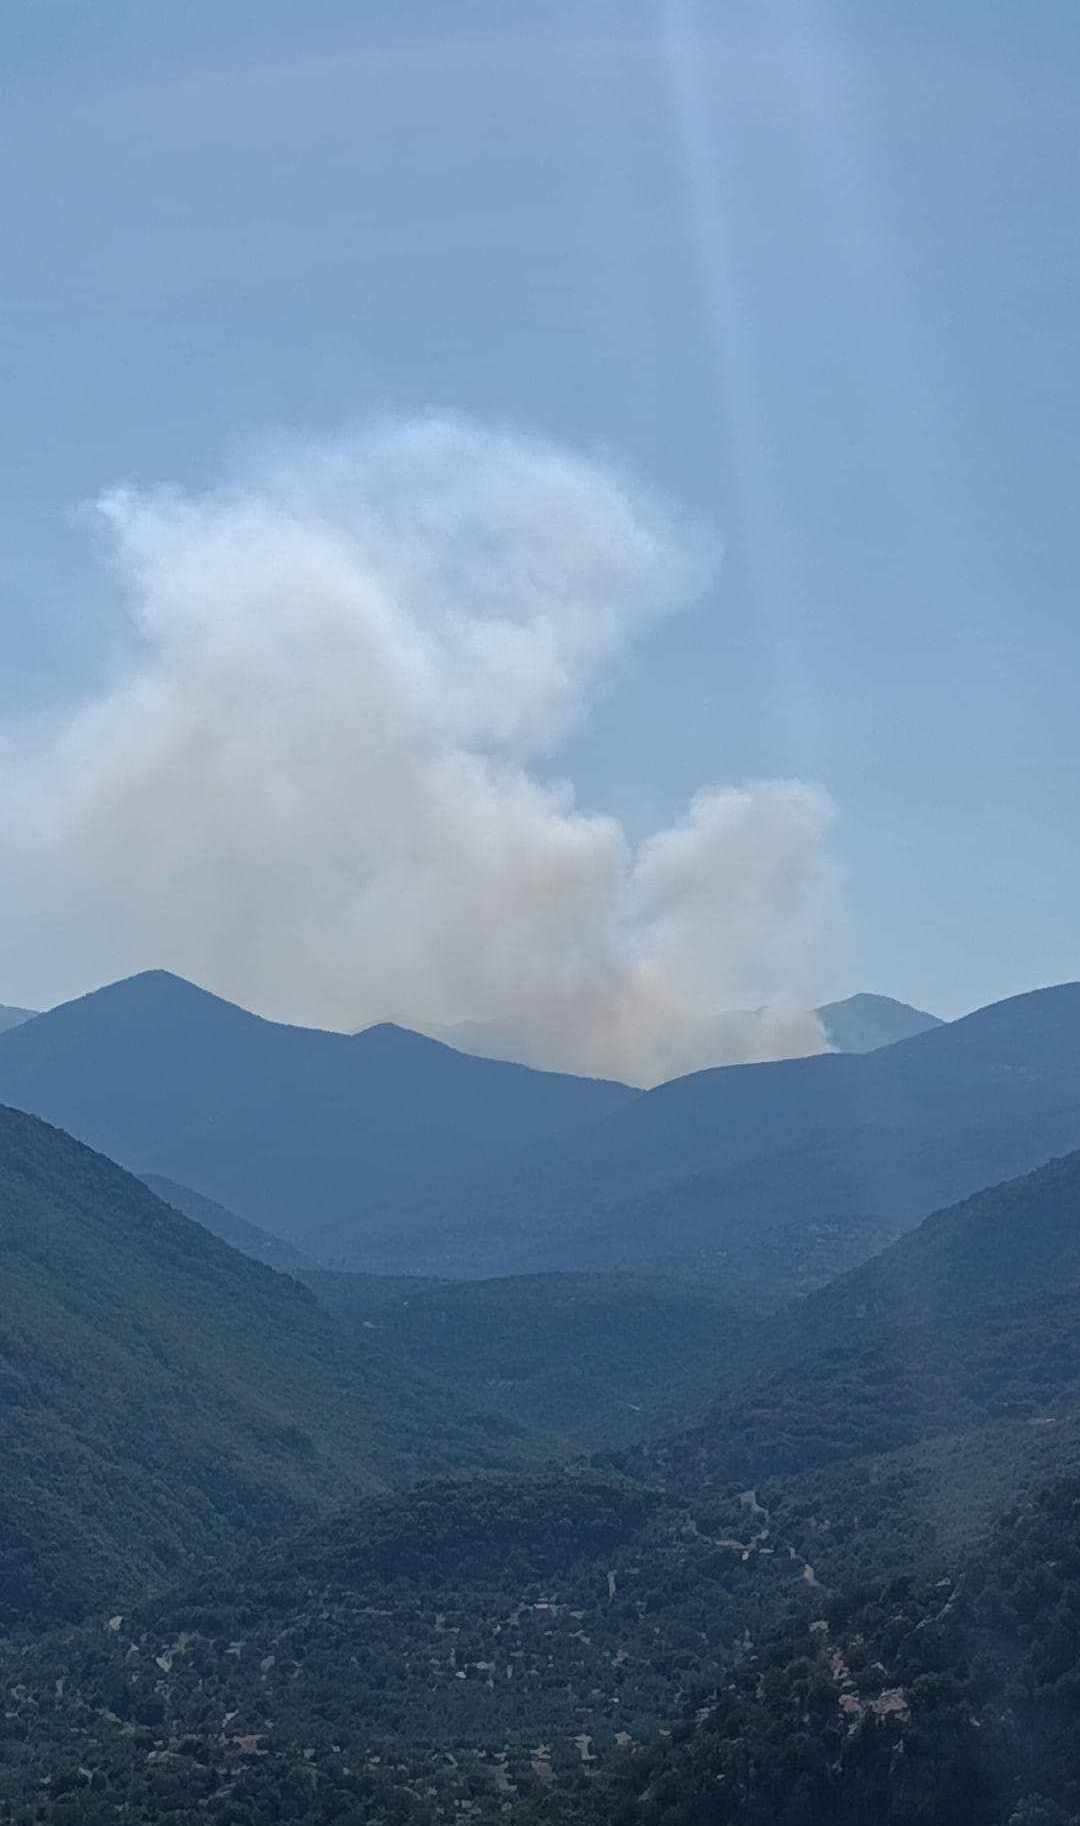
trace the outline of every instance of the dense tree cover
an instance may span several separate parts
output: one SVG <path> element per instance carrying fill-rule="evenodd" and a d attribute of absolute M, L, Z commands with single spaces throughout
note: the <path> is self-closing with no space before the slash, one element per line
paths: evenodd
<path fill-rule="evenodd" d="M 980 1546 L 966 1553 L 953 1574 L 931 1583 L 911 1575 L 879 1581 L 828 1600 L 807 1631 L 780 1638 L 722 1689 L 706 1717 L 680 1732 L 681 1741 L 634 1754 L 591 1790 L 553 1796 L 544 1817 L 576 1826 L 603 1819 L 624 1826 L 866 1826 L 1072 1826 L 1080 1812 L 1080 1477 L 1052 1481 L 1007 1511 Z"/>
<path fill-rule="evenodd" d="M 0 1767 L 0 1818 L 47 1822 L 181 1822 L 364 1821 L 547 1820 L 566 1826 L 865 1826 L 1064 1826 L 1080 1813 L 1080 1474 L 1038 1486 L 989 1527 L 978 1503 L 963 1544 L 898 1533 L 872 1572 L 851 1563 L 848 1548 L 876 1488 L 878 1527 L 904 1500 L 914 1467 L 900 1459 L 866 1467 L 863 1487 L 794 1478 L 692 1510 L 637 1487 L 575 1474 L 437 1484 L 376 1501 L 126 1613 L 39 1637 L 0 1641 L 0 1681 L 7 1696 Z M 926 1501 L 926 1483 L 909 1491 L 911 1520 Z"/>
<path fill-rule="evenodd" d="M 727 1390 L 702 1421 L 641 1450 L 596 1453 L 590 1468 L 498 1473 L 521 1447 L 506 1420 L 486 1420 L 393 1357 L 396 1349 L 479 1385 L 494 1356 L 548 1402 L 543 1359 L 607 1337 L 608 1367 L 632 1372 L 610 1275 L 461 1290 L 417 1286 L 419 1320 L 407 1340 L 361 1348 L 358 1333 L 411 1326 L 401 1284 L 361 1292 L 373 1317 L 346 1328 L 299 1284 L 239 1257 L 99 1157 L 33 1119 L 0 1111 L 1 1431 L 8 1485 L 0 1512 L 5 1634 L 0 1635 L 0 1820 L 35 1826 L 250 1826 L 521 1821 L 662 1826 L 1074 1826 L 1080 1815 L 1074 1724 L 1080 1692 L 1080 1359 L 1076 1348 L 1080 1156 L 944 1211 L 880 1257 L 773 1318 L 732 1326 L 721 1345 Z M 673 1317 L 692 1309 L 706 1348 L 715 1294 L 672 1277 L 624 1277 L 623 1326 L 646 1332 L 662 1286 Z M 641 1342 L 643 1386 L 657 1384 L 663 1348 Z M 487 1474 L 415 1483 L 418 1471 L 471 1466 Z"/>
<path fill-rule="evenodd" d="M 19 1618 L 77 1614 L 91 1603 L 117 1605 L 154 1578 L 173 1577 L 192 1556 L 246 1535 L 270 1533 L 336 1506 L 350 1490 L 376 1489 L 441 1467 L 504 1465 L 522 1457 L 512 1424 L 471 1414 L 459 1398 L 413 1376 L 343 1333 L 302 1286 L 238 1254 L 155 1198 L 144 1185 L 36 1118 L 0 1108 L 0 1448 L 3 1454 L 3 1500 L 0 1506 L 0 1624 Z"/>
<path fill-rule="evenodd" d="M 1046 1420 L 1075 1403 L 1080 1375 L 1080 1156 L 1073 1154 L 933 1216 L 881 1254 L 745 1336 L 741 1354 L 745 1373 L 731 1375 L 721 1397 L 699 1422 L 645 1449 L 635 1468 L 690 1490 L 778 1471 L 796 1471 L 916 1443 L 933 1434 L 1008 1419 Z"/>
<path fill-rule="evenodd" d="M 474 1405 L 492 1409 L 552 1438 L 585 1449 L 643 1438 L 703 1408 L 738 1356 L 750 1322 L 744 1308 L 733 1306 L 726 1280 L 676 1269 L 514 1277 L 493 1281 L 456 1282 L 313 1272 L 300 1275 L 319 1300 L 375 1347 L 461 1391 Z"/>
<path fill-rule="evenodd" d="M 290 1272 L 311 1266 L 300 1250 L 282 1238 L 274 1235 L 201 1194 L 162 1175 L 145 1173 L 138 1175 L 155 1195 L 242 1253 L 271 1267 Z"/>
<path fill-rule="evenodd" d="M 138 1607 L 76 1628 L 0 1644 L 0 1686 L 13 1697 L 0 1795 L 14 1809 L 51 1799 L 55 1770 L 84 1767 L 81 1802 L 105 1817 L 123 1801 L 140 1820 L 154 1820 L 187 1789 L 190 1818 L 233 1820 L 237 1784 L 259 1788 L 253 1819 L 278 1818 L 266 1793 L 286 1782 L 291 1764 L 303 1759 L 314 1787 L 297 1819 L 322 1819 L 329 1794 L 343 1812 L 381 1796 L 393 1819 L 405 1788 L 433 1786 L 449 1807 L 471 1794 L 488 1803 L 510 1779 L 518 1791 L 562 1781 L 614 1752 L 622 1734 L 644 1738 L 714 1689 L 738 1634 L 780 1603 L 810 1604 L 801 1562 L 785 1553 L 746 1557 L 734 1530 L 752 1538 L 760 1518 L 736 1497 L 709 1521 L 726 1534 L 704 1535 L 686 1509 L 635 1486 L 585 1474 L 440 1483 L 353 1507 L 347 1514 Z"/>

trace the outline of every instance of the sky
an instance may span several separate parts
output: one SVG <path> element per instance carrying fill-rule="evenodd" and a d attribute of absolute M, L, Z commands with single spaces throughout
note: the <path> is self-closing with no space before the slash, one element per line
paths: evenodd
<path fill-rule="evenodd" d="M 756 4 L 336 5 L 14 0 L 5 20 L 0 497 L 0 752 L 24 821 L 50 825 L 50 858 L 5 851 L 0 1000 L 39 1007 L 130 968 L 167 962 L 261 1005 L 312 937 L 293 921 L 253 977 L 241 966 L 242 929 L 191 946 L 179 928 L 237 889 L 220 857 L 196 876 L 188 852 L 155 862 L 163 824 L 192 816 L 207 776 L 182 773 L 196 720 L 235 702 L 243 667 L 180 675 L 199 588 L 250 595 L 261 559 L 244 513 L 277 514 L 265 546 L 305 590 L 315 545 L 277 547 L 284 517 L 326 530 L 329 469 L 345 464 L 354 491 L 390 466 L 400 485 L 379 530 L 454 497 L 454 546 L 424 547 L 446 590 L 446 627 L 472 626 L 476 541 L 463 553 L 461 527 L 488 518 L 500 549 L 479 590 L 569 592 L 566 576 L 490 479 L 495 448 L 533 501 L 552 501 L 556 543 L 588 572 L 572 636 L 553 649 L 560 689 L 519 708 L 530 729 L 494 732 L 479 689 L 423 743 L 424 766 L 483 768 L 483 793 L 539 792 L 545 842 L 605 853 L 605 922 L 631 931 L 597 966 L 618 979 L 602 1021 L 625 1024 L 677 941 L 695 962 L 670 1019 L 686 1019 L 702 982 L 737 1005 L 875 989 L 949 1015 L 1036 985 L 1080 976 L 1078 528 L 1080 17 L 1072 5 L 776 0 Z M 350 579 L 367 603 L 398 586 L 395 644 L 365 645 L 357 677 L 423 637 L 443 707 L 459 662 L 402 595 L 400 547 Z M 433 969 L 430 1020 L 506 1019 L 508 989 L 454 965 Z M 362 939 L 342 922 L 335 946 L 266 1011 L 345 1023 L 321 986 Z M 655 880 L 692 833 L 718 903 L 654 913 Z M 240 827 L 280 835 L 284 773 L 269 813 L 264 750 L 248 745 L 249 785 L 214 841 L 235 847 Z M 284 665 L 288 617 L 257 600 L 242 635 Z M 187 717 L 171 757 L 145 760 L 166 686 Z M 380 777 L 415 780 L 419 738 L 379 752 Z M 744 815 L 776 847 L 738 884 Z M 554 625 L 547 599 L 508 617 L 534 643 Z M 405 472 L 400 452 L 436 425 L 441 456 Z M 552 1031 L 580 993 L 571 976 L 543 1017 Z M 621 526 L 639 569 L 604 569 Z M 385 1012 L 423 1023 L 426 1007 L 396 990 Z M 105 752 L 109 775 L 88 809 L 81 783 Z M 326 666 L 296 674 L 312 697 L 329 689 Z M 504 695 L 505 673 L 480 673 L 489 702 Z M 139 903 L 133 927 L 113 915 L 118 895 Z M 703 963 L 714 917 L 723 967 Z M 240 899 L 267 915 L 249 870 Z M 348 538 L 375 540 L 348 507 Z M 537 941 L 564 952 L 566 925 Z M 339 860 L 311 852 L 320 881 Z"/>

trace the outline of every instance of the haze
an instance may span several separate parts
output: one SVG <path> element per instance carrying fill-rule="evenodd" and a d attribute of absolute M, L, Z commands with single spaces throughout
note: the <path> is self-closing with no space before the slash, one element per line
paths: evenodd
<path fill-rule="evenodd" d="M 1064 8 L 990 19 L 979 8 L 774 6 L 711 15 L 691 8 L 423 9 L 406 30 L 387 9 L 262 9 L 257 53 L 229 4 L 162 19 L 118 5 L 26 9 L 13 47 L 5 288 L 20 359 L 5 368 L 4 581 L 5 753 L 17 828 L 3 855 L 3 1000 L 42 1006 L 128 970 L 162 963 L 271 1013 L 338 1024 L 496 1022 L 537 1062 L 652 1076 L 747 1050 L 715 1025 L 730 1008 L 799 1006 L 869 986 L 947 1013 L 1077 971 L 1074 567 L 1075 262 L 1065 257 L 1075 175 L 1075 36 Z M 340 670 L 327 629 L 342 607 L 340 568 L 328 601 L 308 587 L 331 541 L 389 511 L 397 572 L 416 534 L 456 636 L 424 654 L 422 687 L 400 665 L 420 613 L 407 590 L 382 607 L 379 715 L 371 722 L 370 624 Z M 371 507 L 372 450 L 433 435 L 444 467 Z M 253 580 L 243 514 L 273 517 L 285 469 L 304 500 L 254 542 L 278 593 Z M 481 544 L 431 523 L 452 472 Z M 251 681 L 293 658 L 296 695 L 261 696 Z M 563 480 L 549 553 L 537 524 L 554 470 Z M 298 590 L 317 635 L 289 646 Z M 531 596 L 536 551 L 553 570 L 540 583 L 564 613 Z M 517 488 L 487 495 L 498 449 Z M 470 681 L 463 653 L 497 631 Z M 774 1049 L 814 1045 L 804 1028 Z M 403 829 L 428 831 L 408 858 Z M 665 1052 L 673 1011 L 685 1038 Z"/>

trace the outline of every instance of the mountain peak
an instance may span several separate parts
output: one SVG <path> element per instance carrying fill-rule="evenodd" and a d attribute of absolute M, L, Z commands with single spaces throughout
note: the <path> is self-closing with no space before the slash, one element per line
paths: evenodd
<path fill-rule="evenodd" d="M 864 1053 L 913 1037 L 943 1024 L 939 1017 L 888 996 L 869 992 L 858 992 L 842 1000 L 824 1005 L 816 1009 L 828 1045 L 837 1052 Z"/>
<path fill-rule="evenodd" d="M 49 1019 L 79 1020 L 92 1012 L 97 1015 L 106 1010 L 111 1020 L 154 1023 L 229 1018 L 254 1022 L 261 1017 L 167 969 L 152 968 L 104 985 L 49 1011 Z"/>
<path fill-rule="evenodd" d="M 354 1038 L 377 1041 L 385 1040 L 389 1043 L 412 1044 L 427 1046 L 442 1046 L 442 1042 L 426 1034 L 391 1021 L 381 1021 L 356 1031 Z"/>

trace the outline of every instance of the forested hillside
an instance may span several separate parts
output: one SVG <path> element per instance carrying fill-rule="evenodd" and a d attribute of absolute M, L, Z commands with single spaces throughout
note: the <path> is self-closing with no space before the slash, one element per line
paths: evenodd
<path fill-rule="evenodd" d="M 624 1086 L 469 1058 L 425 1037 L 386 1024 L 354 1036 L 291 1027 L 261 1019 L 164 971 L 151 971 L 113 984 L 0 1035 L 0 1098 L 54 1122 L 138 1173 L 161 1174 L 303 1247 L 310 1233 L 331 1223 L 359 1236 L 378 1213 L 395 1214 L 434 1184 L 445 1185 L 499 1152 L 604 1116 L 635 1096 Z"/>
<path fill-rule="evenodd" d="M 10 1693 L 0 1799 L 19 1821 L 100 1826 L 131 1816 L 155 1826 L 347 1822 L 441 1826 L 461 1819 L 640 1826 L 861 1826 L 868 1817 L 896 1826 L 1061 1826 L 1078 1810 L 1073 1718 L 1080 1657 L 1079 1563 L 1080 1467 L 1080 1297 L 1077 1293 L 1080 1158 L 1073 1156 L 934 1216 L 876 1260 L 774 1317 L 734 1327 L 715 1370 L 726 1391 L 701 1424 L 629 1454 L 596 1453 L 591 1467 L 445 1481 L 351 1499 L 335 1516 L 252 1549 L 234 1543 L 143 1599 L 130 1589 L 85 1621 L 0 1640 L 0 1682 Z M 476 1387 L 517 1330 L 526 1384 L 543 1376 L 526 1338 L 530 1314 L 567 1353 L 612 1309 L 613 1278 L 556 1277 L 554 1307 L 529 1282 L 488 1287 L 372 1286 L 364 1295 L 373 1328 L 415 1329 L 404 1348 L 469 1373 Z M 233 1257 L 245 1276 L 284 1289 L 297 1314 L 314 1308 L 287 1280 Z M 626 1331 L 642 1321 L 642 1281 L 626 1276 Z M 146 1194 L 148 1209 L 174 1238 L 192 1230 Z M 687 1284 L 671 1277 L 672 1318 L 686 1309 Z M 478 1320 L 467 1365 L 468 1313 Z"/>
<path fill-rule="evenodd" d="M 299 1249 L 201 1194 L 162 1175 L 147 1173 L 139 1176 L 155 1195 L 242 1253 L 269 1266 L 289 1272 L 301 1270 L 310 1264 Z"/>
<path fill-rule="evenodd" d="M 548 1437 L 587 1451 L 647 1437 L 666 1424 L 704 1408 L 736 1360 L 752 1322 L 745 1301 L 734 1301 L 727 1278 L 694 1276 L 686 1272 L 648 1269 L 457 1282 L 305 1271 L 300 1276 L 321 1302 L 374 1348 L 458 1390 L 475 1405 L 498 1412 Z"/>
<path fill-rule="evenodd" d="M 656 1264 L 702 1267 L 730 1276 L 733 1292 L 766 1301 L 808 1289 L 866 1257 L 929 1211 L 1080 1145 L 1080 985 L 1070 983 L 1000 1003 L 880 1049 L 701 1072 L 647 1092 L 467 1056 L 422 1036 L 383 1026 L 355 1036 L 312 1032 L 260 1020 L 162 971 L 113 985 L 0 1035 L 0 1095 L 63 1125 L 138 1172 L 166 1177 L 284 1239 L 325 1266 L 383 1273 L 471 1277 Z"/>
<path fill-rule="evenodd" d="M 325 1512 L 351 1491 L 378 1489 L 442 1466 L 505 1464 L 519 1455 L 511 1424 L 473 1415 L 462 1400 L 411 1374 L 344 1334 L 299 1283 L 245 1258 L 157 1199 L 142 1183 L 56 1129 L 25 1114 L 0 1108 L 0 1438 L 4 1469 L 0 1524 L 0 1621 L 81 1613 L 89 1604 L 114 1606 L 193 1561 L 194 1555 Z"/>
<path fill-rule="evenodd" d="M 796 1626 L 721 1690 L 703 1717 L 686 1722 L 679 1742 L 627 1757 L 612 1779 L 554 1795 L 536 1817 L 575 1826 L 615 1819 L 623 1826 L 903 1826 L 1068 1826 L 1080 1812 L 1080 1477 L 1050 1481 L 1010 1507 L 979 1546 L 968 1551 L 948 1576 L 929 1582 L 916 1574 L 893 1577 L 826 1600 L 809 1628 Z"/>
<path fill-rule="evenodd" d="M 743 1349 L 749 1373 L 730 1378 L 721 1399 L 697 1425 L 646 1449 L 650 1472 L 698 1489 L 733 1478 L 796 1470 L 906 1445 L 932 1435 L 997 1419 L 1045 1420 L 1076 1403 L 1080 1389 L 1080 1152 L 933 1216 L 883 1253 L 759 1328 Z"/>
<path fill-rule="evenodd" d="M 864 1056 L 835 1054 L 703 1072 L 662 1085 L 626 1107 L 553 1143 L 530 1146 L 428 1200 L 426 1213 L 410 1214 L 406 1243 L 397 1229 L 373 1221 L 354 1255 L 384 1273 L 408 1268 L 446 1274 L 485 1274 L 662 1262 L 721 1262 L 763 1231 L 786 1268 L 805 1233 L 821 1225 L 869 1255 L 891 1225 L 891 1234 L 946 1204 L 1080 1146 L 1080 984 L 1067 984 L 1004 1001 Z M 321 1247 L 346 1255 L 349 1237 L 328 1226 Z"/>

